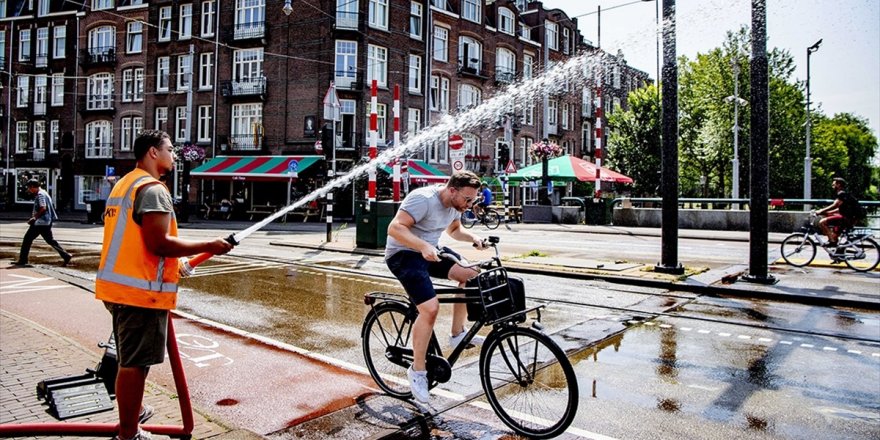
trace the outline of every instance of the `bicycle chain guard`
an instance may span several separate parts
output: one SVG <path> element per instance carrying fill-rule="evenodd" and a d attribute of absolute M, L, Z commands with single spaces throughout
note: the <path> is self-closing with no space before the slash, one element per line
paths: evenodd
<path fill-rule="evenodd" d="M 429 382 L 447 383 L 451 377 L 451 367 L 448 361 L 443 357 L 433 354 L 428 354 L 426 357 L 426 362 L 429 378 Z"/>

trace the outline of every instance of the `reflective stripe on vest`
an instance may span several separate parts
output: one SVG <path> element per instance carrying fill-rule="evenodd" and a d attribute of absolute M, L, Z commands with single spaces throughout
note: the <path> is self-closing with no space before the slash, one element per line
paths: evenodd
<path fill-rule="evenodd" d="M 99 299 L 111 300 L 131 305 L 155 308 L 173 308 L 176 301 L 176 294 L 178 287 L 176 282 L 163 281 L 167 258 L 159 257 L 157 263 L 157 269 L 151 279 L 143 279 L 114 272 L 118 262 L 122 248 L 126 231 L 129 226 L 129 220 L 133 218 L 134 191 L 142 186 L 143 180 L 156 180 L 148 175 L 137 177 L 128 187 L 123 197 L 110 197 L 107 201 L 106 208 L 118 208 L 118 213 L 112 223 L 113 232 L 104 257 L 103 266 L 98 269 L 96 284 L 96 293 Z M 133 298 L 127 301 L 132 290 L 166 294 L 171 295 L 166 299 L 159 298 Z M 120 286 L 120 292 L 107 292 L 115 287 L 105 285 L 105 281 Z"/>

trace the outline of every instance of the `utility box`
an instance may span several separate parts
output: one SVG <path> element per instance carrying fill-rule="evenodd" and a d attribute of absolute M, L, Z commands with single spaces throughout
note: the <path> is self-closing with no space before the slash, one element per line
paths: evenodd
<path fill-rule="evenodd" d="M 356 210 L 356 247 L 376 249 L 385 247 L 387 240 L 387 230 L 390 223 L 396 214 L 401 202 L 386 201 L 370 202 L 370 210 L 366 210 L 367 204 L 366 200 L 357 201 Z"/>
<path fill-rule="evenodd" d="M 586 211 L 586 223 L 592 225 L 607 225 L 611 223 L 611 212 L 612 200 L 603 198 L 586 198 L 584 199 Z"/>

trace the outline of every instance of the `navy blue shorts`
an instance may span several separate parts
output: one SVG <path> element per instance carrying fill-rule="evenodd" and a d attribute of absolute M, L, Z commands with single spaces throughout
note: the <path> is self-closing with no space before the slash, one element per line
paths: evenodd
<path fill-rule="evenodd" d="M 426 261 L 418 251 L 403 250 L 396 253 L 386 260 L 386 264 L 401 283 L 412 302 L 417 305 L 436 297 L 434 286 L 429 277 L 449 279 L 449 273 L 454 263 L 447 259 L 442 259 L 438 262 Z M 444 246 L 443 251 L 460 258 L 460 255 Z"/>

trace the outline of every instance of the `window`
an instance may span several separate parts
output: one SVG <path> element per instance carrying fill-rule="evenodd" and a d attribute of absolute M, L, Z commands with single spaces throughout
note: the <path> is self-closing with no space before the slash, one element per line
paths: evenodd
<path fill-rule="evenodd" d="M 569 124 L 570 111 L 569 110 L 570 107 L 568 103 L 563 103 L 562 108 L 561 124 L 563 129 L 569 129 L 570 125 Z"/>
<path fill-rule="evenodd" d="M 524 109 L 524 115 L 523 121 L 524 125 L 528 125 L 530 126 L 534 125 L 535 105 L 534 101 L 529 100 Z"/>
<path fill-rule="evenodd" d="M 458 107 L 460 109 L 472 108 L 481 104 L 481 90 L 473 85 L 467 84 L 461 84 L 459 88 Z"/>
<path fill-rule="evenodd" d="M 31 29 L 21 29 L 19 36 L 19 55 L 18 60 L 22 62 L 29 62 L 31 59 Z"/>
<path fill-rule="evenodd" d="M 18 121 L 16 124 L 16 153 L 27 153 L 29 123 L 26 121 Z"/>
<path fill-rule="evenodd" d="M 86 123 L 86 158 L 112 158 L 113 134 L 113 129 L 111 121 L 102 120 Z"/>
<path fill-rule="evenodd" d="M 132 117 L 123 117 L 120 121 L 120 151 L 130 151 L 132 148 L 133 139 L 132 134 Z"/>
<path fill-rule="evenodd" d="M 427 147 L 426 152 L 426 158 L 429 162 L 434 163 L 448 163 L 448 147 L 446 138 L 441 140 L 434 142 Z"/>
<path fill-rule="evenodd" d="M 335 74 L 335 84 L 339 87 L 347 88 L 356 81 L 357 67 L 357 42 L 353 41 L 337 40 L 336 45 Z"/>
<path fill-rule="evenodd" d="M 132 117 L 132 138 L 134 139 L 143 131 L 144 127 L 143 117 Z"/>
<path fill-rule="evenodd" d="M 16 107 L 25 107 L 29 104 L 30 100 L 30 76 L 17 76 L 17 92 Z"/>
<path fill-rule="evenodd" d="M 446 62 L 448 58 L 448 29 L 440 27 L 434 27 L 433 52 L 433 59 L 439 61 Z"/>
<path fill-rule="evenodd" d="M 87 83 L 87 87 L 86 106 L 87 110 L 104 110 L 113 108 L 113 75 L 109 73 L 99 73 L 89 77 Z"/>
<path fill-rule="evenodd" d="M 214 54 L 210 52 L 200 54 L 199 88 L 202 89 L 209 89 L 213 88 L 213 58 Z"/>
<path fill-rule="evenodd" d="M 527 10 L 527 5 L 529 1 L 530 0 L 515 0 L 515 4 L 518 10 L 523 11 Z"/>
<path fill-rule="evenodd" d="M 175 141 L 179 142 L 188 141 L 186 120 L 187 121 L 186 107 L 182 106 L 175 107 L 175 132 L 174 137 Z"/>
<path fill-rule="evenodd" d="M 563 32 L 562 37 L 563 53 L 565 54 L 569 54 L 570 52 L 570 29 L 566 27 L 563 27 L 562 30 Z"/>
<path fill-rule="evenodd" d="M 519 36 L 524 39 L 529 40 L 531 40 L 531 28 L 527 25 L 523 23 L 520 23 L 519 28 L 520 26 Z"/>
<path fill-rule="evenodd" d="M 192 76 L 192 62 L 193 58 L 191 54 L 178 56 L 177 65 L 177 83 L 176 88 L 178 91 L 190 89 Z"/>
<path fill-rule="evenodd" d="M 211 142 L 212 111 L 212 106 L 198 106 L 198 113 L 197 140 L 199 142 Z"/>
<path fill-rule="evenodd" d="M 234 104 L 232 110 L 232 115 L 231 138 L 234 148 L 239 150 L 256 149 L 260 149 L 262 134 L 262 104 Z"/>
<path fill-rule="evenodd" d="M 215 21 L 216 17 L 216 2 L 213 0 L 208 1 L 203 1 L 201 5 L 201 37 L 209 37 L 214 36 Z"/>
<path fill-rule="evenodd" d="M 480 139 L 472 134 L 468 133 L 462 134 L 462 138 L 464 142 L 464 146 L 465 154 L 473 156 L 481 154 L 480 143 Z"/>
<path fill-rule="evenodd" d="M 144 68 L 134 68 L 134 74 L 133 101 L 140 102 L 144 100 Z"/>
<path fill-rule="evenodd" d="M 408 88 L 410 92 L 421 93 L 421 86 L 422 72 L 421 65 L 422 59 L 420 56 L 411 54 L 409 57 L 409 69 Z"/>
<path fill-rule="evenodd" d="M 155 114 L 155 129 L 158 130 L 166 131 L 167 127 L 168 113 L 168 107 L 156 107 Z"/>
<path fill-rule="evenodd" d="M 523 54 L 523 79 L 526 80 L 532 79 L 534 75 L 534 56 L 527 54 Z"/>
<path fill-rule="evenodd" d="M 47 142 L 46 135 L 46 121 L 42 120 L 36 120 L 33 124 L 34 130 L 33 143 L 33 147 L 35 151 L 40 151 L 45 152 Z"/>
<path fill-rule="evenodd" d="M 431 84 L 430 107 L 432 111 L 448 112 L 449 108 L 449 79 L 436 76 L 431 76 Z"/>
<path fill-rule="evenodd" d="M 143 23 L 138 21 L 134 21 L 127 24 L 127 38 L 126 49 L 127 53 L 140 53 L 143 49 Z"/>
<path fill-rule="evenodd" d="M 372 84 L 372 80 L 377 80 L 378 87 L 387 87 L 387 49 L 380 46 L 368 45 L 368 59 L 367 77 L 368 85 Z"/>
<path fill-rule="evenodd" d="M 92 0 L 91 4 L 91 8 L 93 11 L 96 10 L 109 9 L 114 7 L 114 0 Z"/>
<path fill-rule="evenodd" d="M 158 41 L 170 41 L 171 37 L 171 6 L 159 8 L 159 23 L 158 27 L 159 31 L 158 36 Z"/>
<path fill-rule="evenodd" d="M 159 57 L 157 60 L 157 71 L 156 88 L 157 92 L 166 92 L 169 90 L 170 74 L 170 57 Z"/>
<path fill-rule="evenodd" d="M 496 80 L 507 83 L 513 82 L 515 75 L 515 54 L 509 50 L 504 48 L 500 48 L 497 50 L 496 61 Z"/>
<path fill-rule="evenodd" d="M 37 16 L 43 16 L 47 15 L 50 11 L 50 0 L 38 0 L 37 11 Z"/>
<path fill-rule="evenodd" d="M 336 27 L 342 29 L 357 29 L 358 23 L 358 18 L 359 0 L 336 0 Z"/>
<path fill-rule="evenodd" d="M 527 165 L 526 161 L 529 156 L 528 152 L 530 151 L 533 143 L 533 139 L 528 137 L 520 137 L 520 153 L 519 158 L 520 156 L 519 166 L 523 167 Z"/>
<path fill-rule="evenodd" d="M 558 50 L 558 26 L 555 22 L 545 21 L 545 35 L 546 43 L 549 48 L 553 50 Z"/>
<path fill-rule="evenodd" d="M 447 4 L 447 0 L 431 0 L 431 3 L 436 7 L 441 10 L 448 10 Z"/>
<path fill-rule="evenodd" d="M 178 39 L 188 39 L 192 37 L 192 21 L 193 9 L 192 4 L 184 4 L 180 5 L 179 28 L 179 32 Z"/>
<path fill-rule="evenodd" d="M 501 31 L 508 34 L 513 35 L 514 33 L 515 25 L 514 27 L 515 20 L 513 12 L 506 8 L 502 7 L 499 8 L 498 27 Z"/>
<path fill-rule="evenodd" d="M 421 110 L 416 108 L 407 108 L 407 131 L 406 135 L 408 139 L 414 136 L 419 132 L 421 124 Z"/>
<path fill-rule="evenodd" d="M 611 108 L 609 113 L 613 113 L 621 108 L 621 99 L 618 97 L 614 97 L 612 103 L 612 108 Z"/>
<path fill-rule="evenodd" d="M 410 23 L 410 27 L 409 31 L 411 37 L 421 40 L 422 36 L 422 30 L 423 8 L 422 4 L 414 1 L 411 2 Z"/>
<path fill-rule="evenodd" d="M 122 95 L 121 102 L 131 102 L 134 97 L 134 69 L 123 69 L 122 91 Z"/>
<path fill-rule="evenodd" d="M 36 54 L 35 63 L 36 67 L 44 67 L 48 64 L 49 46 L 49 27 L 37 28 L 36 47 Z"/>
<path fill-rule="evenodd" d="M 102 55 L 112 53 L 115 48 L 115 28 L 111 26 L 101 26 L 89 31 L 89 38 L 88 46 L 90 55 Z"/>
<path fill-rule="evenodd" d="M 587 86 L 584 86 L 582 93 L 582 117 L 591 117 L 593 112 L 592 108 L 593 106 L 593 98 L 591 89 Z"/>
<path fill-rule="evenodd" d="M 262 65 L 263 59 L 263 48 L 256 48 L 254 49 L 248 49 L 236 50 L 234 53 L 233 75 L 234 87 L 238 89 L 246 89 L 251 90 L 255 87 L 261 87 L 261 83 L 263 79 Z"/>
<path fill-rule="evenodd" d="M 387 122 L 386 104 L 377 104 L 377 136 L 379 140 L 384 142 L 386 138 Z M 370 142 L 370 132 L 371 102 L 366 102 L 366 124 L 367 130 L 365 130 L 367 134 L 367 142 Z"/>
<path fill-rule="evenodd" d="M 593 152 L 592 145 L 592 128 L 590 122 L 584 122 L 582 126 L 582 152 L 584 153 Z"/>
<path fill-rule="evenodd" d="M 51 120 L 49 127 L 49 153 L 57 153 L 59 148 L 60 142 L 60 120 Z"/>
<path fill-rule="evenodd" d="M 467 20 L 478 23 L 482 22 L 480 21 L 481 0 L 462 0 L 462 17 Z"/>
<path fill-rule="evenodd" d="M 38 75 L 34 77 L 35 92 L 34 93 L 34 115 L 46 115 L 47 100 L 48 96 L 47 95 L 48 77 L 45 75 Z"/>
<path fill-rule="evenodd" d="M 618 88 L 618 90 L 621 86 L 621 70 L 620 65 L 615 64 L 613 68 L 612 79 L 612 84 L 614 88 Z"/>
<path fill-rule="evenodd" d="M 262 37 L 264 33 L 265 21 L 265 0 L 236 0 L 235 33 L 235 38 L 245 38 Z"/>
<path fill-rule="evenodd" d="M 472 73 L 480 74 L 481 67 L 482 53 L 481 43 L 473 38 L 465 36 L 461 36 L 459 39 L 460 43 L 459 46 L 458 61 L 460 67 L 467 69 Z"/>
<path fill-rule="evenodd" d="M 547 112 L 548 122 L 551 125 L 556 125 L 558 121 L 558 101 L 552 99 L 548 101 L 548 108 Z"/>
<path fill-rule="evenodd" d="M 5 30 L 0 30 L 0 54 L 6 54 L 6 34 Z M 5 68 L 5 55 L 0 57 L 0 69 Z M 0 7 L 4 6 L 3 5 L 2 0 L 0 0 Z M 2 17 L 2 12 L 0 12 L 0 17 Z"/>
<path fill-rule="evenodd" d="M 376 28 L 388 30 L 388 0 L 369 0 L 369 25 Z"/>
<path fill-rule="evenodd" d="M 63 106 L 64 102 L 64 77 L 62 73 L 52 74 L 52 83 L 51 106 Z"/>

